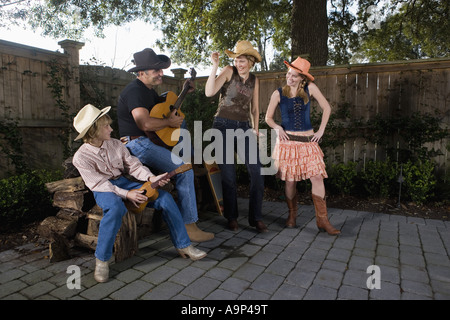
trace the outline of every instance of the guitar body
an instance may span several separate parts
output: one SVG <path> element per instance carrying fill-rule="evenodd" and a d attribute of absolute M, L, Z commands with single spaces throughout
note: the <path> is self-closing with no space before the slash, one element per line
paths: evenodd
<path fill-rule="evenodd" d="M 136 190 L 143 191 L 143 194 L 147 196 L 148 199 L 137 207 L 133 205 L 130 201 L 126 200 L 125 203 L 127 209 L 131 212 L 136 214 L 140 213 L 144 210 L 147 205 L 149 201 L 154 201 L 158 198 L 159 194 L 157 190 L 159 186 L 159 180 L 164 179 L 169 179 L 175 175 L 185 172 L 192 169 L 192 164 L 187 163 L 180 166 L 176 169 L 171 172 L 166 174 L 156 181 L 152 183 L 149 181 L 145 182 L 139 189 L 131 189 Z"/>
<path fill-rule="evenodd" d="M 189 85 L 194 81 L 196 77 L 196 72 L 194 68 L 190 69 L 191 78 L 185 82 L 183 89 L 179 96 L 178 96 L 173 92 L 170 91 L 165 94 L 165 102 L 160 103 L 154 106 L 150 112 L 149 116 L 151 117 L 163 119 L 168 118 L 173 110 L 177 110 L 176 114 L 184 119 L 185 116 L 179 109 L 186 95 L 192 87 Z M 160 130 L 154 132 L 157 136 L 166 146 L 170 148 L 175 146 L 178 142 L 180 137 L 180 128 L 167 127 Z"/>
<path fill-rule="evenodd" d="M 150 113 L 150 117 L 158 118 L 161 119 L 168 118 L 173 110 L 173 107 L 178 100 L 178 96 L 173 92 L 169 91 L 166 96 L 166 101 L 158 104 L 153 107 Z M 156 131 L 156 133 L 161 140 L 168 146 L 171 147 L 175 146 L 178 142 L 180 137 L 180 132 L 179 128 L 167 127 L 160 130 Z M 177 114 L 183 118 L 186 116 L 178 109 Z"/>
<path fill-rule="evenodd" d="M 147 205 L 149 201 L 154 201 L 158 198 L 159 194 L 157 190 L 150 185 L 153 184 L 149 181 L 147 181 L 138 189 L 136 190 L 143 191 L 143 194 L 147 196 L 148 200 L 142 203 L 137 207 L 134 206 L 131 202 L 127 201 L 126 200 L 125 204 L 128 210 L 134 213 L 140 213 L 144 210 Z"/>

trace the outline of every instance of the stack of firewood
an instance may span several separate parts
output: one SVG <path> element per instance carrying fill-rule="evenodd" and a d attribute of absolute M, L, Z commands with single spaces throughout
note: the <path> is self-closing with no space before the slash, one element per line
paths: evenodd
<path fill-rule="evenodd" d="M 63 164 L 65 171 L 63 180 L 47 183 L 46 187 L 53 196 L 53 205 L 59 209 L 58 213 L 45 219 L 38 228 L 41 237 L 49 240 L 49 258 L 51 262 L 61 261 L 70 258 L 70 250 L 75 247 L 82 247 L 95 250 L 97 243 L 99 225 L 103 215 L 102 209 L 96 204 L 93 194 L 85 185 L 78 171 L 72 164 L 72 158 L 68 158 Z M 159 212 L 146 207 L 142 213 L 136 214 L 128 212 L 124 217 L 114 245 L 114 256 L 116 261 L 122 261 L 134 255 L 138 249 L 138 240 L 145 238 L 165 225 Z M 206 177 L 206 171 L 194 165 L 194 173 L 198 207 L 204 209 L 215 205 Z M 162 188 L 171 193 L 176 199 L 176 194 L 173 183 L 169 183 Z"/>
<path fill-rule="evenodd" d="M 54 216 L 47 217 L 40 225 L 38 229 L 40 236 L 49 240 L 49 258 L 51 262 L 61 261 L 70 258 L 70 250 L 75 247 L 82 247 L 94 250 L 96 246 L 99 226 L 103 214 L 101 208 L 96 205 L 92 192 L 86 187 L 81 177 L 74 177 L 52 182 L 46 184 L 48 191 L 53 194 L 53 205 L 59 209 L 59 212 Z M 138 249 L 138 240 L 144 238 L 161 227 L 162 221 L 159 214 L 155 215 L 153 209 L 147 208 L 140 214 L 127 213 L 124 217 L 121 228 L 115 242 L 114 251 L 115 260 L 120 261 L 124 260 L 134 255 Z"/>

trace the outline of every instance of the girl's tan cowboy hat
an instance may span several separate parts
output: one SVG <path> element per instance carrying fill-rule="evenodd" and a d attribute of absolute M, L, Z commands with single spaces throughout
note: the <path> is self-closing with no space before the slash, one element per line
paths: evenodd
<path fill-rule="evenodd" d="M 79 134 L 74 140 L 75 141 L 82 138 L 87 132 L 90 128 L 95 122 L 97 120 L 102 116 L 106 114 L 112 108 L 109 106 L 104 108 L 100 110 L 92 105 L 88 104 L 81 109 L 75 117 L 73 123 L 74 128 L 76 129 Z"/>
<path fill-rule="evenodd" d="M 262 58 L 258 51 L 254 49 L 252 45 L 249 41 L 243 40 L 242 41 L 238 41 L 236 45 L 235 52 L 233 52 L 229 50 L 225 50 L 225 52 L 229 57 L 234 59 L 235 58 L 242 55 L 249 55 L 255 57 L 257 62 L 261 62 Z"/>
<path fill-rule="evenodd" d="M 299 72 L 303 75 L 307 77 L 309 80 L 314 81 L 314 77 L 309 73 L 310 65 L 311 67 L 310 62 L 305 59 L 298 57 L 296 60 L 291 63 L 289 63 L 286 61 L 284 61 L 285 65 L 289 68 L 289 67 L 294 69 Z"/>

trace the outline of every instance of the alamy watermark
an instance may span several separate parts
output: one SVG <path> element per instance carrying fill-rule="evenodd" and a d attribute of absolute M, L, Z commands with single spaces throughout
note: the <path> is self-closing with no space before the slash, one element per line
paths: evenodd
<path fill-rule="evenodd" d="M 367 288 L 370 290 L 377 289 L 381 289 L 381 270 L 379 266 L 375 265 L 371 265 L 367 267 L 366 273 L 371 274 L 368 278 L 366 282 Z"/>
<path fill-rule="evenodd" d="M 248 164 L 257 164 L 258 154 L 262 166 L 261 171 L 261 175 L 274 175 L 277 171 L 270 153 L 274 149 L 277 135 L 276 130 L 271 129 L 270 149 L 268 146 L 268 131 L 265 129 L 259 129 L 259 137 L 251 128 L 245 131 L 241 129 L 226 129 L 224 137 L 220 129 L 213 128 L 209 129 L 202 133 L 202 121 L 194 121 L 194 135 L 192 140 L 190 131 L 180 128 L 179 131 L 182 142 L 177 144 L 172 150 L 172 162 L 179 165 L 183 162 L 192 162 L 192 151 L 194 164 L 201 164 L 204 162 L 211 162 L 215 161 L 218 164 L 229 164 L 234 163 L 235 159 L 234 155 L 235 151 L 238 155 L 237 160 L 237 164 L 243 164 L 245 155 L 248 154 Z M 203 142 L 212 142 L 206 146 L 203 150 Z M 174 131 L 174 134 L 179 132 Z M 190 142 L 193 141 L 193 146 Z"/>
<path fill-rule="evenodd" d="M 366 20 L 366 25 L 369 30 L 378 29 L 382 28 L 381 27 L 380 23 L 381 21 L 381 16 L 376 5 L 370 5 L 367 9 L 367 11 L 370 15 L 367 21 Z"/>
<path fill-rule="evenodd" d="M 79 266 L 73 265 L 71 265 L 67 267 L 67 269 L 66 273 L 71 274 L 67 279 L 66 284 L 68 289 L 70 290 L 77 289 L 81 289 L 81 271 Z"/>

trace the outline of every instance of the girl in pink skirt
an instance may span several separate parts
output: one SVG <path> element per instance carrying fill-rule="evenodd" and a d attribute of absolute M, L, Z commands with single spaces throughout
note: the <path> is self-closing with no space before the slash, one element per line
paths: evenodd
<path fill-rule="evenodd" d="M 319 143 L 324 133 L 331 111 L 330 105 L 317 86 L 313 83 L 314 77 L 309 73 L 310 63 L 306 60 L 299 57 L 293 63 L 284 62 L 288 68 L 285 87 L 275 90 L 271 97 L 265 119 L 268 125 L 277 131 L 277 141 L 272 156 L 278 169 L 278 175 L 285 183 L 285 191 L 286 199 L 289 210 L 289 216 L 286 222 L 286 227 L 296 227 L 297 207 L 297 194 L 296 187 L 297 181 L 309 179 L 312 185 L 312 197 L 315 208 L 317 225 L 320 231 L 325 231 L 332 236 L 341 233 L 329 223 L 325 198 L 325 190 L 323 178 L 327 178 L 323 156 Z M 321 125 L 315 133 L 310 121 L 310 100 L 311 96 L 316 99 L 323 111 Z M 275 111 L 279 105 L 282 121 L 281 125 L 277 124 L 273 118 Z"/>

